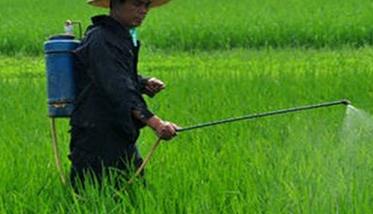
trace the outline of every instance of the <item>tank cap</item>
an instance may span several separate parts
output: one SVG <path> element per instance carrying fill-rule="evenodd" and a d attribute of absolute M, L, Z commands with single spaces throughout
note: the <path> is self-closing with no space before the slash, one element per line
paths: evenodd
<path fill-rule="evenodd" d="M 58 34 L 60 35 L 54 35 L 49 37 L 49 40 L 72 40 L 76 38 L 72 35 L 62 34 Z"/>

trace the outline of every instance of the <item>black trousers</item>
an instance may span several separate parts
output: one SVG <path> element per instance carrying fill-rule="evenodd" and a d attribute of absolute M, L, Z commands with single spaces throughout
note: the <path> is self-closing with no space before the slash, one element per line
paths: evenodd
<path fill-rule="evenodd" d="M 121 130 L 111 125 L 103 124 L 99 126 L 72 126 L 71 132 L 70 153 L 69 158 L 72 164 L 70 176 L 70 179 L 72 186 L 76 191 L 80 188 L 84 188 L 84 184 L 88 182 L 91 183 L 93 182 L 101 186 L 103 181 L 106 180 L 115 185 L 116 188 L 121 188 L 127 181 L 134 172 L 142 163 L 142 159 L 134 142 L 129 142 Z M 142 176 L 145 174 L 142 171 Z"/>

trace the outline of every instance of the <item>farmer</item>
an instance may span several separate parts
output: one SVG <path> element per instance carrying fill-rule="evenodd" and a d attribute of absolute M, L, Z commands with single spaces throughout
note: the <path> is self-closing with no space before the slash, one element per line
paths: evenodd
<path fill-rule="evenodd" d="M 70 122 L 71 128 L 70 158 L 72 165 L 70 177 L 73 187 L 76 188 L 78 183 L 84 184 L 85 178 L 92 178 L 100 184 L 104 176 L 116 171 L 116 176 L 123 180 L 128 178 L 129 169 L 137 168 L 141 165 L 142 160 L 136 147 L 135 143 L 139 136 L 139 130 L 145 126 L 152 128 L 161 139 L 169 140 L 176 136 L 177 125 L 164 121 L 152 113 L 147 107 L 141 93 L 144 93 L 152 97 L 166 87 L 163 82 L 155 78 L 144 78 L 138 74 L 137 65 L 140 44 L 133 35 L 134 28 L 140 26 L 150 8 L 162 5 L 168 1 L 164 0 L 88 0 L 93 6 L 110 7 L 110 14 L 92 17 L 93 24 L 89 27 L 81 44 L 74 52 L 76 56 L 76 77 L 78 96 Z"/>

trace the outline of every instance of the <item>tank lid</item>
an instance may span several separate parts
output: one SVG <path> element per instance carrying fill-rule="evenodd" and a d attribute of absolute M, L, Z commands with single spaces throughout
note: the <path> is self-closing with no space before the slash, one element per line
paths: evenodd
<path fill-rule="evenodd" d="M 72 40 L 76 38 L 72 35 L 64 34 L 60 34 L 58 35 L 54 35 L 49 37 L 49 40 Z"/>

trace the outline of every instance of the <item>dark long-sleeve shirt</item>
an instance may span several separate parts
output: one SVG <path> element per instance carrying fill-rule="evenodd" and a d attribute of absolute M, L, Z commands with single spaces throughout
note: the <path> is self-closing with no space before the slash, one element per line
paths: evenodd
<path fill-rule="evenodd" d="M 76 108 L 71 117 L 71 126 L 96 126 L 107 125 L 111 127 L 120 128 L 129 141 L 134 142 L 138 136 L 138 131 L 144 124 L 139 120 L 133 117 L 133 111 L 138 112 L 142 120 L 146 120 L 154 115 L 149 111 L 145 102 L 142 96 L 144 90 L 145 79 L 138 75 L 137 66 L 139 46 L 134 46 L 128 29 L 122 26 L 119 22 L 108 16 L 97 16 L 92 18 L 93 25 L 89 27 L 85 37 L 80 45 L 74 52 L 76 56 L 75 73 L 78 94 Z"/>

